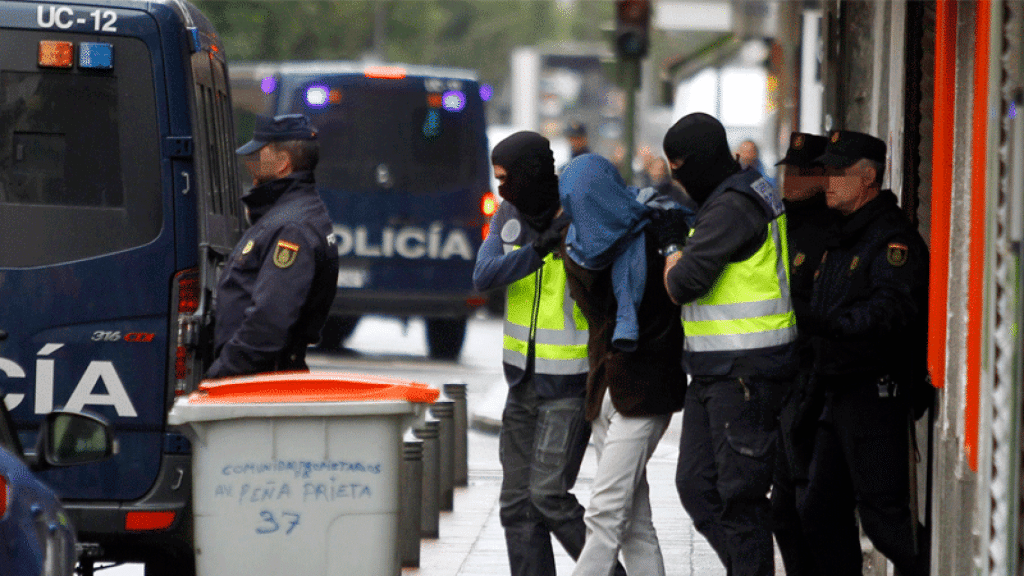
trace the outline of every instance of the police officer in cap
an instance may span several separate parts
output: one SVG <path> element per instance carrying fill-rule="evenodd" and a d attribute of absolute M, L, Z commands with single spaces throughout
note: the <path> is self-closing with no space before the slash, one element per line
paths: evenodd
<path fill-rule="evenodd" d="M 338 257 L 330 218 L 315 186 L 313 171 L 320 159 L 316 130 L 304 115 L 290 114 L 273 117 L 257 117 L 253 139 L 237 150 L 253 179 L 253 187 L 242 199 L 251 227 L 246 231 L 226 262 L 217 285 L 214 338 L 214 360 L 206 375 L 207 379 L 274 371 L 308 370 L 305 360 L 306 347 L 317 341 L 336 292 Z"/>
<path fill-rule="evenodd" d="M 806 497 L 798 504 L 803 527 L 815 550 L 820 574 L 861 576 L 862 560 L 855 508 L 865 533 L 903 576 L 928 575 L 928 535 L 920 531 L 910 507 L 908 441 L 910 423 L 929 405 L 931 388 L 925 366 L 928 265 L 927 245 L 899 207 L 894 193 L 881 188 L 886 159 L 886 144 L 873 136 L 857 132 L 839 131 L 832 133 L 824 155 L 817 160 L 827 167 L 827 205 L 841 213 L 837 233 L 828 243 L 817 270 L 808 311 L 800 319 L 800 329 L 809 333 L 814 350 L 813 376 L 825 390 L 824 407 L 817 426 Z"/>
<path fill-rule="evenodd" d="M 668 211 L 653 224 L 666 256 L 664 282 L 672 301 L 681 304 L 684 333 L 684 367 L 692 378 L 687 392 L 676 477 L 678 493 L 696 528 L 707 538 L 731 576 L 767 576 L 775 574 L 768 494 L 774 471 L 778 413 L 796 369 L 795 357 L 796 321 L 789 292 L 785 208 L 776 191 L 755 170 L 742 171 L 729 149 L 725 129 L 718 120 L 701 112 L 682 117 L 666 134 L 663 146 L 674 176 L 699 207 L 691 235 L 677 212 Z"/>
<path fill-rule="evenodd" d="M 821 406 L 821 395 L 813 388 L 810 376 L 813 358 L 808 335 L 798 333 L 799 372 L 782 409 L 776 467 L 771 494 L 772 527 L 788 576 L 809 576 L 819 574 L 813 553 L 801 529 L 796 503 L 802 496 L 807 480 L 807 472 L 814 440 L 814 429 Z M 826 179 L 823 167 L 815 161 L 824 153 L 828 138 L 793 131 L 785 157 L 780 161 L 783 202 L 786 211 L 789 248 L 791 294 L 798 327 L 810 301 L 814 272 L 820 260 L 838 213 L 828 208 L 825 198 Z"/>

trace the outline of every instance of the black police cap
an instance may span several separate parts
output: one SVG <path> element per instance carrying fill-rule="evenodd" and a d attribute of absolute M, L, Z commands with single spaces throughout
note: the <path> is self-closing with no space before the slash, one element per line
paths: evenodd
<path fill-rule="evenodd" d="M 587 131 L 586 126 L 582 122 L 573 120 L 568 123 L 565 132 L 565 137 L 583 137 L 587 135 Z"/>
<path fill-rule="evenodd" d="M 271 142 L 275 142 L 299 140 L 315 140 L 317 136 L 317 131 L 308 118 L 301 114 L 287 114 L 270 117 L 260 115 L 256 116 L 253 136 L 251 140 L 236 150 L 236 154 L 244 156 L 254 153 Z"/>
<path fill-rule="evenodd" d="M 839 130 L 832 133 L 826 146 L 825 153 L 815 161 L 826 166 L 843 168 L 851 165 L 861 159 L 868 159 L 885 165 L 887 148 L 885 143 L 881 140 L 868 134 L 851 131 Z"/>
<path fill-rule="evenodd" d="M 790 144 L 784 157 L 775 165 L 789 165 L 801 168 L 809 168 L 817 165 L 816 160 L 825 153 L 828 139 L 823 136 L 799 132 L 792 132 L 790 140 Z"/>

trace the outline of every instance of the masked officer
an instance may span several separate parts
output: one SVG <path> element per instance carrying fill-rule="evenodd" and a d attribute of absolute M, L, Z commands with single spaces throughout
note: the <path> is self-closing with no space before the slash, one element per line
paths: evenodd
<path fill-rule="evenodd" d="M 273 371 L 306 370 L 305 355 L 307 345 L 317 342 L 336 292 L 338 257 L 330 218 L 314 184 L 314 170 L 320 157 L 316 130 L 305 116 L 292 114 L 272 118 L 257 116 L 252 140 L 236 150 L 253 178 L 253 187 L 242 199 L 251 226 L 229 256 L 217 285 L 214 338 L 214 360 L 206 375 L 208 379 Z"/>
<path fill-rule="evenodd" d="M 798 333 L 799 372 L 780 415 L 779 446 L 771 496 L 772 524 L 787 576 L 810 576 L 818 574 L 813 552 L 803 534 L 796 505 L 806 486 L 808 465 L 813 447 L 815 423 L 821 408 L 821 395 L 813 389 L 810 377 L 813 359 L 808 336 Z M 785 157 L 776 165 L 781 166 L 783 202 L 786 212 L 790 265 L 790 283 L 793 305 L 799 327 L 810 300 L 814 271 L 821 257 L 838 213 L 828 208 L 824 193 L 827 182 L 823 167 L 815 162 L 824 152 L 828 139 L 822 136 L 793 132 Z"/>
<path fill-rule="evenodd" d="M 521 131 L 499 142 L 491 153 L 500 196 L 505 200 L 491 220 L 489 232 L 479 250 L 473 276 L 474 286 L 480 292 L 507 285 L 506 316 L 504 326 L 503 368 L 510 388 L 503 413 L 499 444 L 503 475 L 500 497 L 500 511 L 512 576 L 554 576 L 555 568 L 551 539 L 553 534 L 573 559 L 578 557 L 585 541 L 584 509 L 570 490 L 574 486 L 592 429 L 583 416 L 587 370 L 587 324 L 569 293 L 563 263 L 555 254 L 570 219 L 561 212 L 554 158 L 548 140 L 535 132 Z"/>
<path fill-rule="evenodd" d="M 881 189 L 886 159 L 886 144 L 873 136 L 857 132 L 839 131 L 832 133 L 824 155 L 819 159 L 828 172 L 827 205 L 841 213 L 837 234 L 829 241 L 816 273 L 808 312 L 800 318 L 800 329 L 811 334 L 814 351 L 814 377 L 825 390 L 824 406 L 817 428 L 806 496 L 799 507 L 803 527 L 813 544 L 821 574 L 861 576 L 862 557 L 854 509 L 867 536 L 904 576 L 928 575 L 927 534 L 917 533 L 917 522 L 911 513 L 909 490 L 908 428 L 915 409 L 927 404 L 929 388 L 925 366 L 928 254 L 924 241 L 900 209 L 893 192 Z"/>
<path fill-rule="evenodd" d="M 674 177 L 699 207 L 691 234 L 680 224 L 657 231 L 666 256 L 664 283 L 673 301 L 682 305 L 684 336 L 684 366 L 692 379 L 687 394 L 676 479 L 682 504 L 719 556 L 731 576 L 767 576 L 775 573 L 768 497 L 774 465 L 778 414 L 783 397 L 795 372 L 794 342 L 798 331 L 789 293 L 786 224 L 783 204 L 776 191 L 754 170 L 741 170 L 729 149 L 725 131 L 718 120 L 702 112 L 684 116 L 666 133 L 663 147 Z"/>

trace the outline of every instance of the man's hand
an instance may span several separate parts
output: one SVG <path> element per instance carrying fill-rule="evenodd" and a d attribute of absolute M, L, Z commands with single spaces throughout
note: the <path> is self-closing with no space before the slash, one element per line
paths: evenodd
<path fill-rule="evenodd" d="M 659 248 L 663 249 L 668 246 L 674 244 L 680 246 L 684 245 L 689 235 L 689 227 L 686 222 L 688 213 L 680 208 L 655 211 L 651 218 L 651 229 L 657 239 Z"/>
<path fill-rule="evenodd" d="M 678 305 L 679 303 L 672 297 L 672 293 L 669 287 L 669 271 L 671 270 L 681 257 L 681 252 L 675 252 L 666 257 L 663 275 L 663 281 L 666 291 L 669 295 L 671 300 Z"/>

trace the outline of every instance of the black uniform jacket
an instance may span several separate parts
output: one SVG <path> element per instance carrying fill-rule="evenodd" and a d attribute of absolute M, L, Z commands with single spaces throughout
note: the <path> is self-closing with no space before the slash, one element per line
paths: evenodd
<path fill-rule="evenodd" d="M 815 359 L 815 372 L 834 382 L 846 379 L 858 381 L 866 377 L 889 375 L 899 379 L 901 375 L 920 376 L 925 367 L 928 270 L 928 253 L 926 244 L 897 205 L 895 195 L 884 189 L 880 195 L 850 215 L 841 218 L 837 234 L 829 243 L 816 272 L 809 310 L 803 328 L 811 333 Z"/>
<path fill-rule="evenodd" d="M 609 390 L 615 410 L 627 416 L 640 416 L 672 413 L 682 408 L 685 394 L 686 376 L 681 367 L 682 342 L 683 336 L 679 307 L 672 303 L 664 289 L 661 277 L 664 261 L 651 234 L 645 232 L 647 265 L 645 288 L 637 314 L 639 333 L 636 350 L 629 352 L 614 348 L 611 343 L 616 321 L 618 306 L 613 290 L 610 269 L 592 270 L 581 267 L 565 254 L 564 243 L 561 250 L 570 292 L 588 322 L 588 358 L 590 367 L 587 380 L 586 417 L 590 421 L 598 416 L 605 391 Z"/>
<path fill-rule="evenodd" d="M 228 258 L 219 280 L 216 297 L 214 344 L 215 359 L 207 373 L 207 378 L 214 378 L 282 370 L 306 370 L 304 358 L 307 345 L 317 342 L 337 290 L 338 258 L 330 217 L 315 187 L 312 172 L 296 172 L 286 177 L 263 184 L 251 190 L 242 200 L 247 206 L 252 224 Z"/>
<path fill-rule="evenodd" d="M 827 242 L 836 232 L 836 226 L 840 213 L 827 207 L 825 193 L 819 193 L 808 199 L 799 201 L 784 200 L 787 218 L 787 233 L 790 262 L 790 287 L 792 300 L 799 328 L 808 311 L 813 285 L 814 274 L 825 250 Z M 798 340 L 801 370 L 810 370 L 812 359 L 808 335 L 801 330 Z"/>

